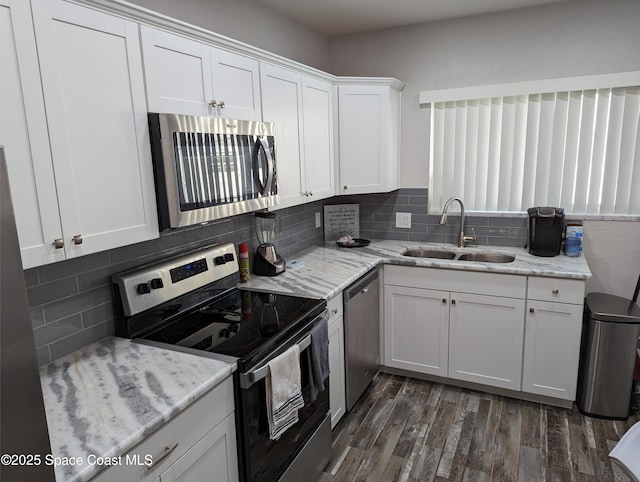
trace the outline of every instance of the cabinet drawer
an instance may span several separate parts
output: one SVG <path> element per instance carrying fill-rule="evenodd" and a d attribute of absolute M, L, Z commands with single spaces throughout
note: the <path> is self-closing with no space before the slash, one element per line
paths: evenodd
<path fill-rule="evenodd" d="M 343 296 L 341 291 L 327 302 L 327 306 L 330 312 L 329 324 L 333 323 L 334 321 L 343 316 Z"/>
<path fill-rule="evenodd" d="M 526 277 L 499 273 L 489 273 L 470 271 L 391 265 L 385 266 L 384 280 L 385 285 L 390 285 L 430 289 L 445 291 L 506 297 L 524 299 L 526 292 Z"/>
<path fill-rule="evenodd" d="M 229 377 L 215 388 L 196 401 L 177 416 L 122 456 L 123 464 L 114 465 L 102 472 L 93 480 L 99 482 L 121 481 L 126 480 L 130 482 L 152 480 L 182 456 L 211 430 L 234 411 L 234 406 L 232 377 Z M 150 471 L 144 463 L 149 455 L 154 463 Z M 137 460 L 142 465 L 137 465 Z M 165 456 L 167 452 L 171 453 Z"/>
<path fill-rule="evenodd" d="M 527 298 L 534 300 L 557 302 L 583 305 L 584 300 L 585 284 L 582 280 L 540 277 L 528 277 L 528 283 Z"/>

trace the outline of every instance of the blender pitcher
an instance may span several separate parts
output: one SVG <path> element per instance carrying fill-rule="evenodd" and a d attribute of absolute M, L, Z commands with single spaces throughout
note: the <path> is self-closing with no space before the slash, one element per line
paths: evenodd
<path fill-rule="evenodd" d="M 279 228 L 276 215 L 270 212 L 256 212 L 254 223 L 256 237 L 259 243 L 256 253 L 254 263 L 254 274 L 266 276 L 275 276 L 285 271 L 286 262 L 282 257 L 277 254 L 273 243 L 279 233 Z"/>

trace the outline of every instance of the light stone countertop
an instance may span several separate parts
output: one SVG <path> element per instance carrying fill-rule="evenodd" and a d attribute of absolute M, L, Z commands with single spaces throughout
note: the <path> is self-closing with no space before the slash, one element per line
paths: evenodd
<path fill-rule="evenodd" d="M 115 457 L 124 454 L 233 373 L 235 364 L 135 343 L 128 339 L 112 337 L 90 345 L 40 369 L 42 388 L 53 457 L 83 457 L 83 465 L 60 465 L 55 469 L 56 481 L 87 481 L 104 468 L 86 463 L 88 456 Z"/>
<path fill-rule="evenodd" d="M 274 277 L 265 277 L 252 274 L 249 282 L 239 285 L 240 288 L 284 294 L 295 294 L 301 296 L 330 299 L 343 290 L 369 270 L 381 264 L 389 264 L 521 275 L 576 279 L 586 280 L 592 276 L 585 256 L 569 257 L 563 254 L 553 257 L 540 257 L 529 254 L 527 250 L 520 248 L 485 246 L 468 246 L 460 249 L 454 245 L 442 243 L 421 243 L 409 241 L 381 240 L 373 240 L 369 246 L 358 248 L 342 248 L 331 242 L 309 248 L 288 259 L 303 260 L 302 265 Z M 508 263 L 493 263 L 425 258 L 418 258 L 401 256 L 406 250 L 419 247 L 464 252 L 486 251 L 515 254 L 515 261 Z"/>
<path fill-rule="evenodd" d="M 83 457 L 85 464 L 78 466 L 66 465 L 55 468 L 57 481 L 86 481 L 100 472 L 104 468 L 86 464 L 87 455 L 110 457 L 124 454 L 234 372 L 235 364 L 135 343 L 123 338 L 111 337 L 71 354 L 42 368 L 40 373 L 53 457 Z M 260 277 L 252 274 L 250 282 L 238 286 L 245 289 L 318 298 L 330 299 L 372 268 L 382 264 L 390 264 L 576 279 L 588 279 L 592 275 L 584 256 L 568 257 L 564 255 L 549 258 L 532 256 L 525 249 L 487 246 L 458 248 L 449 244 L 384 241 L 371 241 L 370 246 L 359 248 L 339 248 L 332 242 L 306 249 L 292 258 L 302 260 L 304 264 L 275 277 Z M 492 263 L 408 257 L 402 256 L 404 250 L 421 247 L 467 252 L 488 251 L 514 254 L 516 258 L 512 263 Z"/>

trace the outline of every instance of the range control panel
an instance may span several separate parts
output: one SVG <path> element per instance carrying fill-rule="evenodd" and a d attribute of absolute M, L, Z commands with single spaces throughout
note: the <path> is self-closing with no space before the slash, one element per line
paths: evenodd
<path fill-rule="evenodd" d="M 172 299 L 230 275 L 238 272 L 238 265 L 235 247 L 232 243 L 223 243 L 174 257 L 112 276 L 112 282 L 118 286 L 125 316 L 132 316 L 147 310 Z"/>

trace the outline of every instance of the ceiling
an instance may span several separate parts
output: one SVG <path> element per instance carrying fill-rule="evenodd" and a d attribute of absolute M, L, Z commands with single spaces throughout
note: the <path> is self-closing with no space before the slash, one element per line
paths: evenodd
<path fill-rule="evenodd" d="M 258 0 L 274 9 L 284 16 L 291 18 L 323 34 L 331 36 L 368 31 L 459 17 L 468 16 L 559 2 L 568 0 Z"/>

